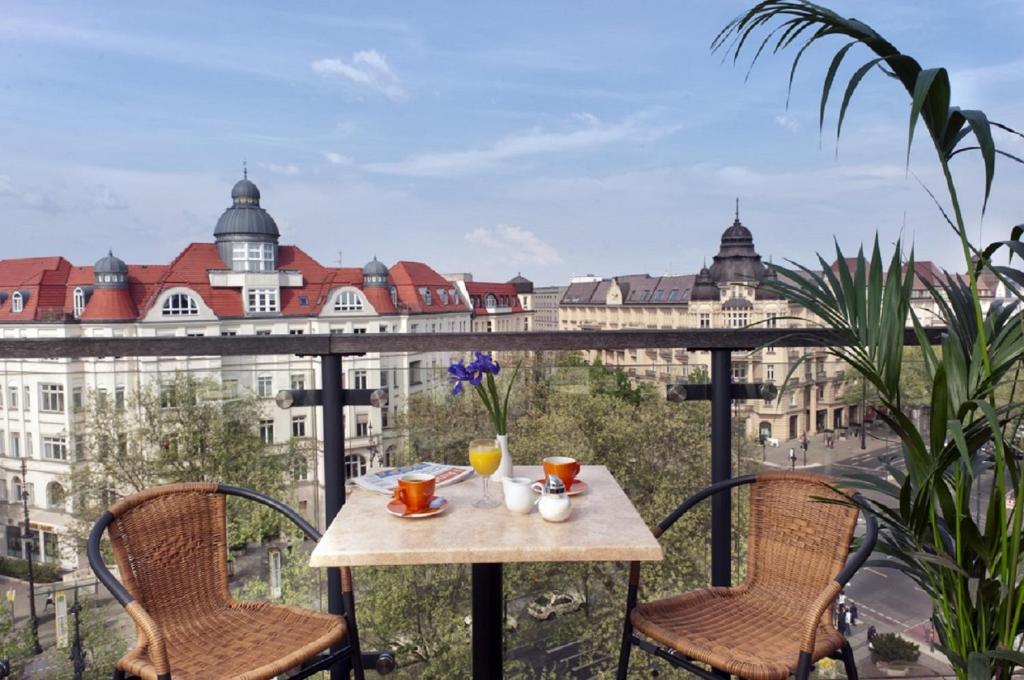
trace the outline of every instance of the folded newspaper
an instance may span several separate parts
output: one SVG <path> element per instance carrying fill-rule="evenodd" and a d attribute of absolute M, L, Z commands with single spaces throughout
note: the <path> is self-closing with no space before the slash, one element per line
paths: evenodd
<path fill-rule="evenodd" d="M 391 494 L 398 483 L 398 478 L 405 474 L 413 473 L 428 474 L 436 477 L 436 486 L 441 487 L 459 482 L 471 475 L 473 471 L 471 466 L 458 466 L 426 462 L 422 462 L 403 467 L 386 469 L 356 477 L 353 481 L 364 489 L 384 494 Z"/>

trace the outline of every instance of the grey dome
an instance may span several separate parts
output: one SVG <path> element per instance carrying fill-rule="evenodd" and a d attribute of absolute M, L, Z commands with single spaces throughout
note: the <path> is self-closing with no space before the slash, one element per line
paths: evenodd
<path fill-rule="evenodd" d="M 534 286 L 533 282 L 519 274 L 507 283 L 514 285 L 517 293 L 532 293 Z"/>
<path fill-rule="evenodd" d="M 112 250 L 108 250 L 108 255 L 101 258 L 94 264 L 94 274 L 127 274 L 128 268 L 125 262 L 112 254 Z"/>
<path fill-rule="evenodd" d="M 754 248 L 751 231 L 741 224 L 737 215 L 733 224 L 722 233 L 719 253 L 713 257 L 714 261 L 709 271 L 712 279 L 717 283 L 736 282 L 742 281 L 751 282 L 759 282 L 763 279 L 766 269 Z"/>
<path fill-rule="evenodd" d="M 720 297 L 720 293 L 719 289 L 712 279 L 708 267 L 703 267 L 696 278 L 690 294 L 690 301 L 717 301 Z"/>
<path fill-rule="evenodd" d="M 389 274 L 388 267 L 380 261 L 374 256 L 373 260 L 366 264 L 363 268 L 363 283 L 364 287 L 386 287 Z"/>
<path fill-rule="evenodd" d="M 233 186 L 232 193 L 233 205 L 222 214 L 217 223 L 214 233 L 215 238 L 231 240 L 278 240 L 280 233 L 275 221 L 259 204 L 260 193 L 255 184 L 244 177 Z"/>
<path fill-rule="evenodd" d="M 258 202 L 260 198 L 260 193 L 258 187 L 246 177 L 236 183 L 233 188 L 231 194 L 232 199 L 236 200 L 242 198 L 252 199 Z"/>
<path fill-rule="evenodd" d="M 387 276 L 389 272 L 388 268 L 374 256 L 374 258 L 363 267 L 363 276 Z"/>
<path fill-rule="evenodd" d="M 780 300 L 784 297 L 774 290 L 766 288 L 764 284 L 768 282 L 777 282 L 778 278 L 777 274 L 772 268 L 766 268 L 765 274 L 762 280 L 762 285 L 758 286 L 755 295 L 756 299 L 761 300 Z"/>

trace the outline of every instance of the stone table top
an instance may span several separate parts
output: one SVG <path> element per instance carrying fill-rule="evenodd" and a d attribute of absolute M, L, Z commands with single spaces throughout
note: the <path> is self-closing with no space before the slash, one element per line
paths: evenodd
<path fill-rule="evenodd" d="M 447 510 L 431 518 L 399 518 L 385 511 L 390 497 L 359 488 L 355 489 L 312 553 L 310 563 L 313 567 L 477 563 L 612 561 L 658 561 L 664 559 L 661 547 L 612 475 L 605 466 L 583 466 L 578 477 L 590 486 L 585 493 L 572 497 L 572 514 L 567 521 L 553 524 L 542 519 L 536 509 L 526 515 L 514 513 L 501 506 L 482 510 L 471 505 L 482 495 L 481 482 L 474 476 L 462 482 L 439 488 L 436 493 L 450 500 Z M 516 466 L 514 475 L 542 478 L 541 466 Z M 492 497 L 502 500 L 502 484 L 491 483 Z"/>

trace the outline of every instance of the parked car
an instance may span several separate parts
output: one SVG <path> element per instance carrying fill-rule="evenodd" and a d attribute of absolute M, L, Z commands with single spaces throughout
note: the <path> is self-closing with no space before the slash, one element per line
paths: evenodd
<path fill-rule="evenodd" d="M 510 614 L 506 614 L 504 624 L 505 630 L 509 632 L 516 632 L 518 628 L 518 619 L 514 616 Z M 471 628 L 472 624 L 472 615 L 467 615 L 463 620 L 466 626 Z"/>
<path fill-rule="evenodd" d="M 575 591 L 569 591 L 562 593 L 546 592 L 533 599 L 527 607 L 527 613 L 532 617 L 539 620 L 551 620 L 557 615 L 568 614 L 581 608 L 585 602 L 583 595 Z"/>

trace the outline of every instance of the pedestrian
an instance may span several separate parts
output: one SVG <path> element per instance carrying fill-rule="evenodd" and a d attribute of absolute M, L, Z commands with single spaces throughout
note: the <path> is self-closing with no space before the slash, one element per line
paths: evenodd
<path fill-rule="evenodd" d="M 858 622 L 858 609 L 856 603 L 851 603 L 851 605 L 849 608 L 849 612 L 851 616 L 851 624 L 855 626 Z"/>
<path fill-rule="evenodd" d="M 871 651 L 874 649 L 873 645 L 873 641 L 877 633 L 877 631 L 874 625 L 873 625 L 868 628 L 866 635 L 868 647 Z"/>
<path fill-rule="evenodd" d="M 848 619 L 848 613 L 844 607 L 840 605 L 838 617 L 837 629 L 840 634 L 844 636 L 848 635 L 850 631 Z"/>
<path fill-rule="evenodd" d="M 838 594 L 837 601 L 840 607 L 845 608 L 847 598 L 844 589 Z"/>
<path fill-rule="evenodd" d="M 48 593 L 46 597 L 44 605 L 44 611 L 51 607 L 55 607 L 54 597 L 52 593 Z"/>
<path fill-rule="evenodd" d="M 845 617 L 846 608 L 843 603 L 839 603 L 835 608 L 834 612 L 835 616 L 835 624 L 837 629 L 841 626 L 843 621 Z"/>
<path fill-rule="evenodd" d="M 845 615 L 847 632 L 851 631 L 853 626 L 856 625 L 854 612 L 855 606 L 848 609 L 847 610 Z"/>

